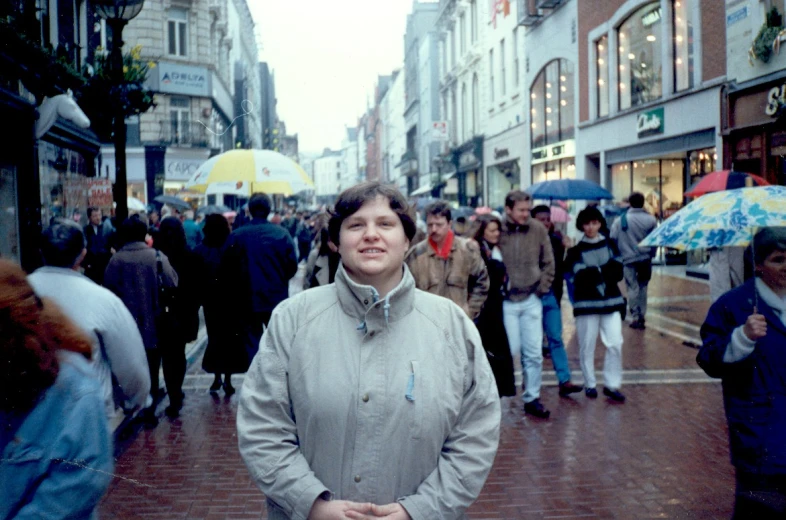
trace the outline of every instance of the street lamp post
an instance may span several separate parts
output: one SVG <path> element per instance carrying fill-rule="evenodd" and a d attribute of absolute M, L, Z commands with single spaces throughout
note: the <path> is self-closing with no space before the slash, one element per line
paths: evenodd
<path fill-rule="evenodd" d="M 121 87 L 125 80 L 122 51 L 122 32 L 127 23 L 141 12 L 145 0 L 93 0 L 97 16 L 105 19 L 112 32 L 112 45 L 110 56 L 113 80 L 117 88 Z M 115 215 L 118 222 L 122 222 L 128 215 L 127 196 L 126 136 L 127 135 L 124 110 L 122 104 L 117 105 L 113 123 L 113 141 L 115 152 L 115 180 L 117 197 Z"/>

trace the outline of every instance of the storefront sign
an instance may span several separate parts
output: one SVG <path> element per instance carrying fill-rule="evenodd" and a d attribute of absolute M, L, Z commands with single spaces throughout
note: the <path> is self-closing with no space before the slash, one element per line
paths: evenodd
<path fill-rule="evenodd" d="M 661 8 L 659 7 L 642 16 L 641 20 L 643 27 L 648 27 L 660 21 L 662 16 L 661 15 Z"/>
<path fill-rule="evenodd" d="M 90 179 L 88 183 L 88 206 L 95 207 L 108 207 L 112 205 L 113 200 L 112 185 L 110 180 L 106 178 L 100 179 Z"/>
<path fill-rule="evenodd" d="M 726 26 L 728 27 L 734 25 L 734 24 L 743 20 L 748 17 L 748 8 L 749 7 L 745 6 L 733 12 L 726 15 Z"/>
<path fill-rule="evenodd" d="M 157 89 L 161 92 L 168 93 L 190 95 L 208 97 L 210 93 L 208 86 L 208 73 L 206 68 L 163 62 L 159 62 L 157 67 L 158 73 L 158 85 Z"/>
<path fill-rule="evenodd" d="M 165 177 L 167 181 L 188 181 L 190 178 L 204 161 L 203 159 L 187 159 L 181 158 L 173 159 L 165 158 Z"/>
<path fill-rule="evenodd" d="M 436 121 L 432 123 L 432 138 L 434 141 L 445 142 L 449 140 L 448 131 L 448 123 L 445 121 Z"/>
<path fill-rule="evenodd" d="M 496 159 L 500 159 L 504 158 L 509 157 L 509 150 L 505 148 L 499 149 L 495 148 L 494 151 L 494 158 Z"/>
<path fill-rule="evenodd" d="M 480 166 L 480 162 L 473 152 L 469 151 L 462 153 L 459 157 L 459 171 L 467 171 Z"/>
<path fill-rule="evenodd" d="M 537 164 L 548 161 L 571 157 L 575 157 L 575 140 L 568 140 L 547 146 L 533 149 L 531 157 L 531 164 Z"/>
<path fill-rule="evenodd" d="M 655 109 L 638 114 L 637 119 L 637 134 L 638 138 L 656 134 L 660 134 L 664 132 L 664 108 L 660 107 Z"/>
<path fill-rule="evenodd" d="M 765 108 L 765 114 L 769 116 L 776 116 L 780 110 L 786 107 L 786 82 L 784 84 L 778 87 L 774 87 L 768 92 L 767 99 L 767 104 Z"/>

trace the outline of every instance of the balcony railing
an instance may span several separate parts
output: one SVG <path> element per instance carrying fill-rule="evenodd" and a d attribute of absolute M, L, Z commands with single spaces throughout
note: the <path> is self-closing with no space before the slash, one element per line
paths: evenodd
<path fill-rule="evenodd" d="M 196 122 L 185 123 L 177 120 L 166 120 L 161 122 L 159 138 L 162 144 L 167 145 L 197 147 L 209 147 L 209 138 L 207 130 L 204 125 Z"/>

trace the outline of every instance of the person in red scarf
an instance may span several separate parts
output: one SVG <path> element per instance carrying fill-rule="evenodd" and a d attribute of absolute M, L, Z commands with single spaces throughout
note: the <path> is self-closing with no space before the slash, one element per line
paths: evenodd
<path fill-rule="evenodd" d="M 449 204 L 443 201 L 436 201 L 426 208 L 428 238 L 413 246 L 408 253 L 405 260 L 415 280 L 417 288 L 449 299 L 461 307 L 471 319 L 477 318 L 486 300 L 489 288 L 489 279 L 486 266 L 482 258 L 478 244 L 474 240 L 456 236 L 451 227 L 451 210 Z"/>

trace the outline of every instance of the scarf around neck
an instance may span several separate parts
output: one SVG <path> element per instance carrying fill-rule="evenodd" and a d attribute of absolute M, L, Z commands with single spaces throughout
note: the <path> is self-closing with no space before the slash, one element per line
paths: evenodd
<path fill-rule="evenodd" d="M 445 260 L 448 259 L 449 255 L 454 239 L 455 233 L 451 230 L 449 230 L 441 248 L 439 248 L 435 242 L 430 238 L 428 240 L 429 244 L 435 252 L 437 256 Z"/>

